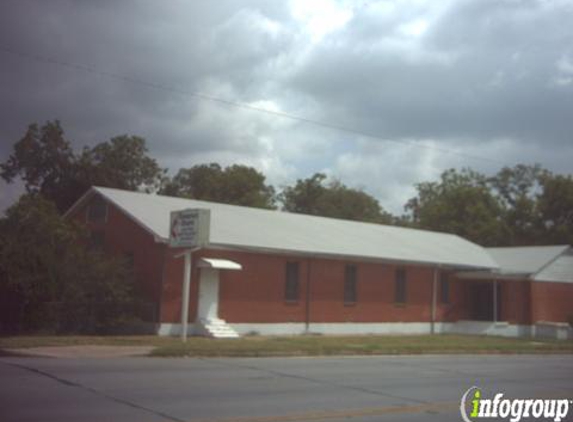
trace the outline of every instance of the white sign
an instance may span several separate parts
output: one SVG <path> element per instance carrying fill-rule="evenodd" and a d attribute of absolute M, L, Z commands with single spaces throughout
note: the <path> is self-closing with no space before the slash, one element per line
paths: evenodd
<path fill-rule="evenodd" d="M 206 209 L 186 209 L 184 210 L 171 212 L 170 221 L 170 238 L 169 243 L 171 247 L 194 247 L 205 246 L 209 241 L 210 215 L 210 210 Z"/>

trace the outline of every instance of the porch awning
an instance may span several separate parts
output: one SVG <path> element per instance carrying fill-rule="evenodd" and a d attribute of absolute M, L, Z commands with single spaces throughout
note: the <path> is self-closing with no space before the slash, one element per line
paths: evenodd
<path fill-rule="evenodd" d="M 224 259 L 206 258 L 201 258 L 198 263 L 198 267 L 204 268 L 208 268 L 228 270 L 241 270 L 242 268 L 241 264 L 233 261 Z"/>

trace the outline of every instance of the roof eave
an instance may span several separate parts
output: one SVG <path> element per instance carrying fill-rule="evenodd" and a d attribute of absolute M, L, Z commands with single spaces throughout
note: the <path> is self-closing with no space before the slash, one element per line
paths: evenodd
<path fill-rule="evenodd" d="M 441 262 L 436 262 L 409 260 L 403 260 L 392 258 L 369 256 L 340 254 L 328 253 L 321 253 L 305 251 L 251 246 L 246 246 L 233 244 L 211 243 L 204 248 L 223 250 L 251 252 L 266 253 L 271 253 L 285 255 L 297 255 L 312 258 L 320 258 L 382 263 L 391 264 L 414 265 L 428 267 L 439 267 L 445 269 L 454 269 L 459 270 L 463 269 L 472 270 L 480 270 L 485 271 L 498 269 L 495 267 L 479 266 L 475 266 L 464 264 Z"/>

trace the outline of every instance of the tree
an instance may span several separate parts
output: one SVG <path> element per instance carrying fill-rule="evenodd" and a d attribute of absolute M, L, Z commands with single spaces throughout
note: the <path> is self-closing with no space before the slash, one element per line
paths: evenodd
<path fill-rule="evenodd" d="M 107 142 L 100 143 L 91 148 L 85 148 L 76 161 L 77 178 L 87 186 L 96 185 L 131 190 L 157 191 L 163 182 L 165 170 L 161 169 L 155 160 L 147 155 L 148 151 L 146 145 L 145 139 L 135 136 L 122 135 L 113 138 Z"/>
<path fill-rule="evenodd" d="M 109 141 L 98 144 L 92 148 L 87 148 L 79 155 L 75 154 L 69 141 L 64 138 L 64 132 L 58 120 L 44 124 L 40 130 L 36 124 L 30 125 L 24 137 L 14 145 L 13 152 L 5 163 L 0 164 L 0 176 L 9 183 L 19 177 L 23 179 L 28 193 L 39 193 L 48 200 L 53 200 L 60 212 L 67 210 L 90 186 L 95 185 L 132 190 L 157 190 L 163 181 L 165 172 L 160 168 L 154 159 L 149 158 L 144 138 L 125 135 L 113 138 Z"/>
<path fill-rule="evenodd" d="M 549 173 L 538 165 L 528 166 L 530 165 L 519 164 L 512 168 L 504 167 L 493 177 L 488 180 L 502 207 L 502 217 L 509 231 L 508 244 L 513 245 L 532 245 L 543 241 L 544 234 L 539 224 L 538 194 L 542 189 L 542 180 Z"/>
<path fill-rule="evenodd" d="M 545 233 L 543 241 L 545 243 L 573 244 L 573 179 L 571 175 L 554 175 L 548 172 L 541 178 L 542 193 L 538 196 L 538 202 L 540 226 L 542 227 Z"/>
<path fill-rule="evenodd" d="M 265 176 L 253 168 L 242 165 L 234 165 L 224 168 L 214 162 L 208 165 L 199 165 L 186 169 L 181 169 L 163 188 L 160 193 L 162 194 L 216 202 L 270 209 L 274 209 L 274 187 L 265 184 Z"/>
<path fill-rule="evenodd" d="M 319 172 L 306 179 L 299 179 L 294 186 L 285 187 L 280 197 L 284 210 L 291 212 L 368 222 L 389 224 L 393 218 L 383 210 L 377 200 L 363 191 L 350 188 L 336 180 L 326 184 L 326 175 Z"/>
<path fill-rule="evenodd" d="M 133 281 L 131 273 L 123 263 L 87 249 L 82 242 L 85 234 L 78 226 L 61 218 L 54 204 L 37 194 L 27 194 L 6 211 L 6 216 L 0 220 L 0 296 L 8 297 L 18 305 L 24 328 L 29 330 L 40 329 L 64 329 L 73 327 L 80 330 L 95 330 L 110 325 L 119 314 L 110 311 L 90 316 L 90 306 L 97 304 L 111 306 L 124 303 L 132 299 Z M 93 318 L 91 326 L 77 326 L 89 321 L 88 315 Z"/>
<path fill-rule="evenodd" d="M 0 164 L 0 176 L 6 181 L 10 183 L 17 177 L 21 177 L 25 183 L 25 187 L 28 193 L 39 193 L 61 205 L 73 202 L 75 196 L 73 182 L 75 170 L 74 161 L 75 157 L 70 144 L 64 137 L 64 132 L 58 120 L 48 122 L 40 129 L 37 124 L 30 124 L 23 138 L 14 145 L 14 151 L 5 163 Z"/>
<path fill-rule="evenodd" d="M 451 169 L 442 173 L 440 182 L 424 182 L 416 185 L 418 193 L 416 197 L 409 200 L 405 207 L 415 225 L 419 228 L 453 233 L 485 246 L 501 245 L 506 242 L 508 230 L 501 218 L 501 205 L 489 189 L 488 182 L 484 176 L 471 170 L 465 169 L 460 172 Z"/>

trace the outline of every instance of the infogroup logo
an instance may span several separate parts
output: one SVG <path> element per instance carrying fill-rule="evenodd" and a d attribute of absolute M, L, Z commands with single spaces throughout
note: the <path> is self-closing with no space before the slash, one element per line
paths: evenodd
<path fill-rule="evenodd" d="M 496 393 L 491 400 L 483 397 L 480 388 L 473 386 L 463 394 L 460 405 L 460 411 L 462 418 L 465 422 L 474 422 L 480 419 L 494 418 L 501 419 L 508 419 L 512 422 L 518 422 L 523 418 L 531 418 L 543 420 L 551 420 L 555 422 L 560 422 L 567 416 L 570 406 L 573 405 L 573 400 L 565 399 L 512 399 L 504 398 L 504 393 Z"/>

